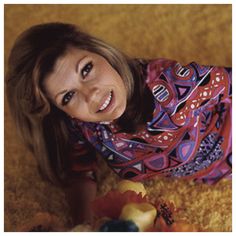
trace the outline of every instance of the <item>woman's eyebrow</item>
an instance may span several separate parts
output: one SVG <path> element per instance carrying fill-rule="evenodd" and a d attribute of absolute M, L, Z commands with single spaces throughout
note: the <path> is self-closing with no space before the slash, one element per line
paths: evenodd
<path fill-rule="evenodd" d="M 82 60 L 88 56 L 84 56 L 78 60 L 76 64 L 76 67 L 75 70 L 77 74 L 79 70 L 79 65 Z"/>

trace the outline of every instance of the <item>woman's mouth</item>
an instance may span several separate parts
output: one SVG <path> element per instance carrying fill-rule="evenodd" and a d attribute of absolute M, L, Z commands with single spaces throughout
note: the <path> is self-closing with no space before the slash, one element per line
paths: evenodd
<path fill-rule="evenodd" d="M 105 101 L 103 101 L 100 107 L 97 112 L 105 112 L 109 111 L 112 106 L 112 105 L 114 102 L 113 103 L 113 98 L 114 96 L 113 91 L 110 91 L 109 95 L 105 98 Z"/>

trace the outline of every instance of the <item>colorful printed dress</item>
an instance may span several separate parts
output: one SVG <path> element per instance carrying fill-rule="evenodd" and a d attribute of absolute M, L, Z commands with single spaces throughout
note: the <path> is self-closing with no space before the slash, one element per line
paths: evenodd
<path fill-rule="evenodd" d="M 96 170 L 95 151 L 99 152 L 106 161 L 109 167 L 122 178 L 140 181 L 155 176 L 178 177 L 194 179 L 195 181 L 212 184 L 224 177 L 231 178 L 232 168 L 231 113 L 232 75 L 231 68 L 201 66 L 194 62 L 184 66 L 175 61 L 164 59 L 158 59 L 150 62 L 147 67 L 147 74 L 146 83 L 152 92 L 155 105 L 152 118 L 143 129 L 134 134 L 122 133 L 116 133 L 117 129 L 115 123 L 105 124 L 90 123 L 72 119 L 72 125 L 70 131 L 76 153 L 71 160 L 71 167 L 73 171 L 83 171 Z"/>

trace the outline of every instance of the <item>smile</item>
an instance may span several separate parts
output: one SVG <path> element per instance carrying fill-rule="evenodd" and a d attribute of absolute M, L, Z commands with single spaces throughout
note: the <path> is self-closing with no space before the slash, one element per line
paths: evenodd
<path fill-rule="evenodd" d="M 110 92 L 106 99 L 102 104 L 99 109 L 98 112 L 101 112 L 107 110 L 109 106 L 111 103 L 113 97 L 113 93 L 111 90 Z"/>

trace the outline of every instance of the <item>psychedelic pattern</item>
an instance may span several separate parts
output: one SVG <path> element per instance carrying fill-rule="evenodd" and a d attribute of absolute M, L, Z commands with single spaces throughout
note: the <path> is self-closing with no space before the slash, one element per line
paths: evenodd
<path fill-rule="evenodd" d="M 78 155 L 72 161 L 72 169 L 77 171 L 81 170 L 80 165 L 80 160 L 86 159 L 86 147 L 91 153 L 91 146 L 103 156 L 107 163 L 120 177 L 140 181 L 158 175 L 160 176 L 190 178 L 199 182 L 214 183 L 223 177 L 231 178 L 232 167 L 231 120 L 232 73 L 230 68 L 206 66 L 201 66 L 194 62 L 182 67 L 178 62 L 166 59 L 158 59 L 150 62 L 147 67 L 147 75 L 146 82 L 153 95 L 155 102 L 155 108 L 153 112 L 153 118 L 146 125 L 143 129 L 134 134 L 122 133 L 117 133 L 118 128 L 114 122 L 107 124 L 101 124 L 82 122 L 76 119 L 72 119 L 71 135 L 74 141 L 76 149 L 80 149 L 82 155 Z M 90 162 L 86 168 L 92 170 Z"/>

